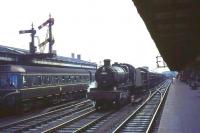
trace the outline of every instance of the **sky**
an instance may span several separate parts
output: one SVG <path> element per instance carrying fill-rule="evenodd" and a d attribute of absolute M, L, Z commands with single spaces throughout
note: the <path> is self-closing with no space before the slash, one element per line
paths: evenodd
<path fill-rule="evenodd" d="M 83 60 L 95 62 L 98 64 L 102 63 L 104 59 L 111 59 L 112 63 L 116 62 L 123 63 L 129 63 L 136 67 L 147 66 L 152 70 L 156 70 L 156 56 L 160 55 L 143 21 L 139 15 L 132 1 L 133 0 L 64 0 L 60 1 L 56 0 L 5 0 L 0 3 L 0 14 L 1 18 L 0 27 L 0 45 L 8 46 L 26 49 L 29 49 L 30 35 L 26 34 L 20 35 L 18 30 L 27 30 L 31 28 L 31 24 L 33 23 L 34 27 L 37 31 L 36 35 L 40 37 L 40 42 L 44 41 L 46 36 L 47 28 L 45 28 L 38 30 L 38 26 L 47 20 L 50 14 L 55 20 L 53 27 L 53 34 L 55 41 L 53 46 L 53 50 L 56 50 L 58 55 L 70 57 L 71 53 L 80 54 Z M 46 46 L 46 51 L 48 50 L 48 46 Z"/>

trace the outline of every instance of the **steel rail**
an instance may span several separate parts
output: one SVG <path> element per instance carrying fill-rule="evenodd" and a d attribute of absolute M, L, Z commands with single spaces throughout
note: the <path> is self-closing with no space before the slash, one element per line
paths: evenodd
<path fill-rule="evenodd" d="M 71 105 L 67 107 L 61 108 L 62 109 L 55 110 L 45 113 L 38 115 L 28 118 L 21 120 L 11 123 L 8 124 L 1 127 L 0 128 L 0 132 L 3 130 L 10 129 L 8 128 L 16 127 L 18 124 L 19 126 L 22 125 L 24 123 L 30 122 L 36 120 L 41 119 L 39 118 L 44 118 L 45 116 L 54 115 L 59 113 L 63 111 L 69 110 L 77 106 L 84 106 L 82 105 L 86 104 L 90 102 L 90 100 L 86 100 L 86 101 L 81 102 L 74 105 Z M 18 131 L 23 130 L 23 128 L 22 126 L 21 128 L 17 129 Z M 28 124 L 26 127 L 23 127 L 26 128 L 28 127 Z M 37 123 L 34 124 L 37 125 Z M 38 123 L 40 123 L 39 121 Z"/>
<path fill-rule="evenodd" d="M 113 111 L 108 113 L 107 113 L 104 115 L 88 123 L 82 127 L 73 132 L 74 133 L 79 133 L 84 131 L 91 127 L 95 124 L 104 119 L 105 118 L 106 118 L 110 115 L 114 113 Z"/>
<path fill-rule="evenodd" d="M 128 122 L 131 118 L 135 116 L 139 113 L 140 113 L 140 109 L 141 110 L 146 106 L 144 105 L 149 105 L 147 103 L 155 96 L 156 96 L 157 93 L 161 94 L 160 95 L 160 99 L 159 97 L 160 101 L 162 98 L 162 94 L 158 91 L 162 89 L 162 88 L 166 88 L 166 84 L 169 84 L 167 80 L 166 82 L 165 82 L 160 86 L 159 87 L 150 97 L 145 100 L 146 101 L 142 103 L 138 109 L 137 109 L 126 118 L 117 128 L 114 128 L 116 129 L 112 132 L 114 133 L 119 132 Z"/>
<path fill-rule="evenodd" d="M 95 109 L 94 109 L 90 111 L 81 115 L 74 118 L 70 120 L 65 122 L 53 127 L 42 132 L 43 133 L 49 133 L 54 132 L 59 129 L 65 126 L 66 125 L 71 123 L 75 121 L 76 120 L 80 119 L 86 116 L 95 112 L 97 110 Z"/>
<path fill-rule="evenodd" d="M 165 89 L 163 93 L 160 91 L 159 91 L 162 96 L 161 100 L 153 116 L 153 118 L 152 118 L 150 123 L 146 131 L 146 133 L 149 133 L 150 132 L 153 125 L 153 123 L 160 109 L 162 104 L 163 104 L 163 100 L 165 99 L 166 94 L 168 91 L 171 84 L 170 82 L 169 84 L 166 89 Z"/>

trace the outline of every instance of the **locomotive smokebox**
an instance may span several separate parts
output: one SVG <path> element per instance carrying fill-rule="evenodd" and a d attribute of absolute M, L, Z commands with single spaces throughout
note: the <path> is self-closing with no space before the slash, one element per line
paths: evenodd
<path fill-rule="evenodd" d="M 111 60 L 109 59 L 104 59 L 104 66 L 110 66 L 110 64 Z"/>

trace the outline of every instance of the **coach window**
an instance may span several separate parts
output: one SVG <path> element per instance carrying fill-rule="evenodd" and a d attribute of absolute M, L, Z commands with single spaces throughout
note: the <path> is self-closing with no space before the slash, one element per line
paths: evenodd
<path fill-rule="evenodd" d="M 52 76 L 51 75 L 47 76 L 49 77 L 49 83 L 51 86 L 52 82 Z"/>
<path fill-rule="evenodd" d="M 46 76 L 47 78 L 47 84 L 48 84 L 52 83 L 50 81 L 50 76 Z"/>
<path fill-rule="evenodd" d="M 85 76 L 82 76 L 82 81 L 85 82 Z"/>
<path fill-rule="evenodd" d="M 51 76 L 47 76 L 48 84 L 51 84 Z"/>
<path fill-rule="evenodd" d="M 56 76 L 56 84 L 60 83 L 59 82 L 59 76 Z"/>
<path fill-rule="evenodd" d="M 58 78 L 58 84 L 62 84 L 62 76 L 59 75 Z"/>
<path fill-rule="evenodd" d="M 15 74 L 11 74 L 9 75 L 8 76 L 9 88 L 13 88 L 13 89 L 18 87 L 18 83 L 17 79 L 18 81 L 18 76 Z"/>
<path fill-rule="evenodd" d="M 68 83 L 68 76 L 65 75 L 64 78 L 64 82 L 67 83 Z"/>
<path fill-rule="evenodd" d="M 82 76 L 82 81 L 85 82 L 85 76 Z"/>
<path fill-rule="evenodd" d="M 89 76 L 86 76 L 86 81 L 89 81 Z"/>
<path fill-rule="evenodd" d="M 71 80 L 71 76 L 68 77 L 68 81 L 70 84 Z"/>
<path fill-rule="evenodd" d="M 62 79 L 62 84 L 66 83 L 65 82 L 65 76 L 63 74 Z"/>
<path fill-rule="evenodd" d="M 87 81 L 87 76 L 84 76 L 84 81 Z"/>
<path fill-rule="evenodd" d="M 6 75 L 0 75 L 0 88 L 3 89 L 7 89 L 8 85 L 9 85 L 8 78 Z"/>
<path fill-rule="evenodd" d="M 59 75 L 58 78 L 58 84 L 62 84 L 62 76 Z"/>
<path fill-rule="evenodd" d="M 51 76 L 49 76 L 49 84 L 53 84 L 53 77 Z"/>
<path fill-rule="evenodd" d="M 43 78 L 43 82 L 46 86 L 49 82 L 48 76 L 44 75 Z"/>
<path fill-rule="evenodd" d="M 76 76 L 78 77 L 77 81 L 80 82 L 81 82 L 81 76 Z"/>
<path fill-rule="evenodd" d="M 38 81 L 38 85 L 42 85 L 42 76 L 38 76 L 37 79 Z"/>
<path fill-rule="evenodd" d="M 60 84 L 64 83 L 62 81 L 62 76 L 59 75 L 59 84 Z"/>
<path fill-rule="evenodd" d="M 35 75 L 31 76 L 32 87 L 33 86 L 40 86 L 41 84 L 41 77 L 39 76 L 33 76 Z"/>
<path fill-rule="evenodd" d="M 41 76 L 41 85 L 45 84 L 44 79 L 45 81 L 44 77 L 45 78 L 42 74 Z"/>
<path fill-rule="evenodd" d="M 80 76 L 76 76 L 76 82 L 80 82 Z"/>
<path fill-rule="evenodd" d="M 52 82 L 55 86 L 56 82 L 56 76 L 54 76 L 56 75 L 52 76 Z"/>
<path fill-rule="evenodd" d="M 71 76 L 71 82 L 74 83 L 74 78 L 75 80 L 74 76 Z"/>
<path fill-rule="evenodd" d="M 55 76 L 55 84 L 58 84 L 58 76 Z"/>
<path fill-rule="evenodd" d="M 44 78 L 44 84 L 47 85 L 49 83 L 48 76 L 45 75 Z"/>
<path fill-rule="evenodd" d="M 56 76 L 52 76 L 52 84 L 56 84 L 55 77 Z"/>
<path fill-rule="evenodd" d="M 77 76 L 77 81 L 80 82 L 81 82 L 81 76 Z"/>
<path fill-rule="evenodd" d="M 49 75 L 48 78 L 48 84 L 52 84 L 52 76 Z"/>
<path fill-rule="evenodd" d="M 48 83 L 48 76 L 44 75 L 43 78 L 43 84 L 47 85 Z"/>
<path fill-rule="evenodd" d="M 37 86 L 37 80 L 36 76 L 30 76 L 31 86 L 32 87 L 33 86 Z"/>
<path fill-rule="evenodd" d="M 56 84 L 56 76 L 52 76 L 52 83 L 55 84 Z"/>
<path fill-rule="evenodd" d="M 86 77 L 85 75 L 85 82 L 87 82 L 89 80 L 87 75 Z"/>
<path fill-rule="evenodd" d="M 27 87 L 28 86 L 27 77 L 28 76 L 24 76 L 22 77 L 23 83 L 23 87 Z"/>

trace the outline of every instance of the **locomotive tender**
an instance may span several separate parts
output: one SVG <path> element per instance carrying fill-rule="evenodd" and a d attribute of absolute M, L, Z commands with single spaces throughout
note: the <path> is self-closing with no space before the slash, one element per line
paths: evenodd
<path fill-rule="evenodd" d="M 156 73 L 149 72 L 149 71 L 143 68 L 134 68 L 132 65 L 128 64 L 121 64 L 115 63 L 112 65 L 110 65 L 110 61 L 111 60 L 108 59 L 104 60 L 104 64 L 102 67 L 98 68 L 95 74 L 95 78 L 97 83 L 97 87 L 90 90 L 88 97 L 96 102 L 96 108 L 98 108 L 101 106 L 109 106 L 114 104 L 117 107 L 126 103 L 127 103 L 130 99 L 133 103 L 136 98 L 142 97 L 141 96 L 144 92 L 145 91 L 154 86 L 158 84 L 164 80 L 164 76 L 160 74 Z"/>

